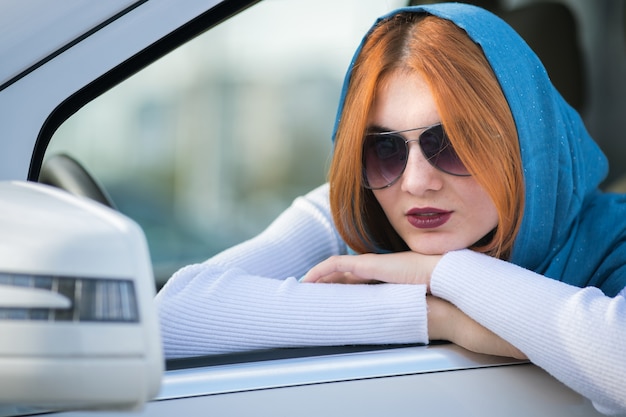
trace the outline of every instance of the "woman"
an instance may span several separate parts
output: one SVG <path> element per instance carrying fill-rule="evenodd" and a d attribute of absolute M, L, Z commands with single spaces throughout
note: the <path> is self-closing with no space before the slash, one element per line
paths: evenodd
<path fill-rule="evenodd" d="M 622 196 L 602 194 L 596 189 L 608 170 L 605 158 L 586 132 L 580 118 L 555 90 L 537 58 L 513 30 L 492 14 L 469 5 L 445 4 L 399 10 L 379 20 L 363 40 L 347 75 L 338 114 L 329 183 L 298 199 L 264 233 L 199 265 L 190 266 L 178 272 L 157 296 L 166 354 L 175 357 L 270 347 L 380 343 L 423 343 L 444 338 L 474 351 L 527 358 L 593 401 L 598 410 L 607 413 L 626 412 L 626 362 L 620 353 L 626 344 L 626 203 Z M 318 285 L 327 282 L 359 283 L 384 282 L 396 285 Z"/>

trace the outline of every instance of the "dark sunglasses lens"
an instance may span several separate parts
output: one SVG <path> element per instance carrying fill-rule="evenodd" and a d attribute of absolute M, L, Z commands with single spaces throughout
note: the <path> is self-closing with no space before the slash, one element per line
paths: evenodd
<path fill-rule="evenodd" d="M 407 147 L 404 140 L 401 136 L 390 134 L 368 134 L 365 139 L 363 156 L 364 176 L 364 182 L 366 187 L 372 189 L 383 188 L 394 182 L 402 174 L 407 158 Z"/>
<path fill-rule="evenodd" d="M 454 175 L 468 175 L 468 171 L 460 160 L 441 125 L 430 128 L 421 134 L 420 139 L 420 145 L 425 158 L 435 167 L 447 173 Z"/>

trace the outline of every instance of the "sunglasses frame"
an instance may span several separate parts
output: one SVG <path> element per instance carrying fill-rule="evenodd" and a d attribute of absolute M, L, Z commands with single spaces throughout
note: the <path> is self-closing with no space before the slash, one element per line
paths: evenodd
<path fill-rule="evenodd" d="M 409 143 L 413 142 L 417 142 L 422 154 L 429 164 L 438 170 L 447 174 L 460 177 L 472 176 L 470 173 L 459 174 L 450 172 L 436 165 L 433 161 L 433 156 L 429 157 L 426 155 L 421 143 L 422 135 L 430 129 L 441 126 L 445 136 L 445 130 L 443 127 L 442 123 L 436 123 L 431 125 L 403 130 L 376 132 L 367 132 L 366 137 L 371 135 L 380 136 L 392 136 L 400 138 L 404 143 L 407 157 L 401 170 L 397 177 L 387 184 L 380 187 L 371 187 L 367 178 L 367 171 L 365 163 L 363 161 L 363 168 L 362 179 L 364 187 L 371 190 L 378 190 L 390 187 L 398 181 L 402 176 L 406 168 L 408 161 L 409 149 Z M 424 130 L 417 139 L 413 139 L 409 140 L 400 134 L 419 130 Z M 363 151 L 362 158 L 365 159 L 365 151 Z M 365 139 L 363 143 L 363 148 L 365 148 Z"/>

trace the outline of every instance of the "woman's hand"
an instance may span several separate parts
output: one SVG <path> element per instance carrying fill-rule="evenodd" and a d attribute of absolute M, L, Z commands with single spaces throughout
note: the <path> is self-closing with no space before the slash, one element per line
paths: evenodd
<path fill-rule="evenodd" d="M 414 284 L 425 284 L 429 292 L 430 278 L 433 270 L 437 263 L 441 259 L 441 255 L 424 255 L 413 252 L 401 252 L 388 254 L 371 254 L 339 256 L 331 257 L 317 265 L 308 272 L 301 282 L 316 283 L 332 283 L 365 284 L 379 283 Z"/>
<path fill-rule="evenodd" d="M 428 331 L 430 340 L 447 340 L 474 352 L 523 359 L 528 359 L 522 352 L 509 343 L 475 321 L 449 302 L 434 296 L 427 296 L 428 314 Z"/>
<path fill-rule="evenodd" d="M 413 252 L 401 252 L 389 254 L 367 254 L 352 256 L 334 256 L 320 263 L 311 269 L 301 282 L 317 283 L 371 284 L 375 283 L 422 284 L 427 286 L 427 292 L 430 293 L 430 277 L 441 255 L 424 255 Z M 428 305 L 428 327 L 430 340 L 447 340 L 474 352 L 524 359 L 527 357 L 512 345 L 475 321 L 449 302 L 434 296 L 428 295 L 426 300 Z"/>

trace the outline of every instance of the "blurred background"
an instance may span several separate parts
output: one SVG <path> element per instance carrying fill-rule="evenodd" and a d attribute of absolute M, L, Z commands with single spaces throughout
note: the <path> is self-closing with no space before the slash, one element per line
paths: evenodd
<path fill-rule="evenodd" d="M 78 159 L 106 189 L 119 210 L 137 221 L 145 231 L 153 260 L 157 286 L 161 286 L 174 271 L 184 265 L 205 260 L 213 254 L 259 233 L 298 196 L 325 182 L 331 146 L 331 136 L 340 89 L 347 66 L 363 35 L 377 17 L 403 4 L 392 0 L 265 0 L 195 39 L 91 102 L 64 123 L 54 135 L 46 154 L 67 153 Z"/>

